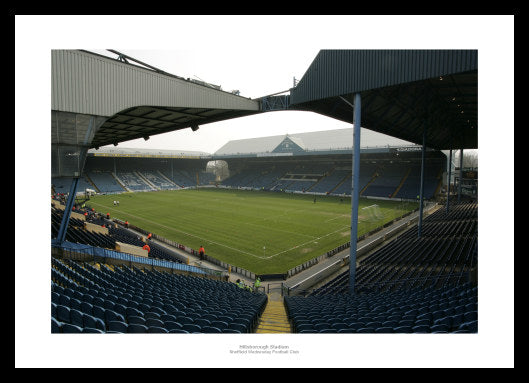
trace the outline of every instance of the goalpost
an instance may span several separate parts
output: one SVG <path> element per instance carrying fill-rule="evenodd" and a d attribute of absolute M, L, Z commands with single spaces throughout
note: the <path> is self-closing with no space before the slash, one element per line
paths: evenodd
<path fill-rule="evenodd" d="M 369 206 L 361 208 L 362 215 L 364 219 L 370 222 L 374 222 L 378 221 L 383 218 L 384 218 L 384 214 L 383 214 L 381 209 L 380 208 L 377 204 L 374 204 Z"/>

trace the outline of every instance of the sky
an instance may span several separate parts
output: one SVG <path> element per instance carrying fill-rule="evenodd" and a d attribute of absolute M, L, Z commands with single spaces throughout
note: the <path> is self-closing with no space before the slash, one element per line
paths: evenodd
<path fill-rule="evenodd" d="M 282 16 L 227 15 L 131 16 L 22 15 L 15 17 L 15 246 L 15 366 L 48 367 L 58 363 L 52 356 L 60 354 L 60 366 L 83 367 L 104 349 L 105 358 L 99 358 L 99 366 L 200 367 L 262 366 L 287 367 L 335 367 L 448 366 L 453 367 L 514 366 L 513 306 L 514 254 L 514 16 L 427 16 L 286 15 Z M 51 337 L 49 331 L 49 195 L 51 161 L 50 114 L 50 53 L 52 49 L 118 50 L 175 75 L 205 80 L 228 90 L 238 89 L 242 96 L 255 98 L 291 88 L 294 77 L 300 79 L 320 49 L 479 49 L 479 105 L 480 333 L 471 337 L 407 337 L 405 341 L 381 335 L 367 338 L 333 337 L 322 334 L 318 338 L 265 336 L 244 338 L 223 337 L 223 342 L 214 342 L 210 336 L 180 338 L 177 345 L 173 338 L 86 337 L 73 343 L 71 337 Z M 213 152 L 229 140 L 351 127 L 347 124 L 313 114 L 291 116 L 291 112 L 275 112 L 206 125 L 193 133 L 190 129 L 153 137 L 148 141 L 120 143 L 123 147 L 175 148 Z M 230 356 L 228 350 L 245 342 L 252 344 L 287 344 L 302 351 L 297 357 L 268 360 Z M 33 223 L 31 244 L 27 243 L 28 217 L 46 217 L 41 227 Z M 502 210 L 491 195 L 500 195 Z M 27 313 L 25 302 L 31 302 L 34 311 Z M 36 311 L 43 314 L 41 321 L 33 319 Z M 499 332 L 495 326 L 499 320 L 504 327 Z M 494 283 L 487 283 L 494 274 Z M 149 352 L 155 346 L 157 353 Z"/>

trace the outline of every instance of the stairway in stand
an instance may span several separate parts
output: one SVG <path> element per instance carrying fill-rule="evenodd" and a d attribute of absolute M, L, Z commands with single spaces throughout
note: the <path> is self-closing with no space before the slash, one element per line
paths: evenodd
<path fill-rule="evenodd" d="M 291 333 L 292 331 L 282 298 L 279 300 L 275 299 L 271 299 L 270 294 L 269 296 L 268 302 L 264 311 L 259 320 L 255 333 L 279 334 L 282 333 Z"/>

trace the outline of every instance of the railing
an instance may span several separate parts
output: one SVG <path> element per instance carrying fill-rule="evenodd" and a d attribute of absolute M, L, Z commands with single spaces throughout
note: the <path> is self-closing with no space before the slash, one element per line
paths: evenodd
<path fill-rule="evenodd" d="M 130 267 L 135 266 L 141 268 L 160 269 L 171 272 L 182 272 L 219 277 L 223 277 L 220 271 L 157 259 L 145 257 L 140 257 L 125 253 L 121 253 L 116 251 L 84 245 L 80 246 L 76 244 L 65 243 L 61 245 L 52 244 L 52 256 L 59 258 L 70 259 L 78 261 L 97 262 L 112 264 L 124 264 Z"/>

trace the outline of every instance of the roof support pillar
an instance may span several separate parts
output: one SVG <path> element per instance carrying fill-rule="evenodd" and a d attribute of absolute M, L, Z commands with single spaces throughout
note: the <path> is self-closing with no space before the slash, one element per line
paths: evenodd
<path fill-rule="evenodd" d="M 446 213 L 450 212 L 449 211 L 449 202 L 450 194 L 451 178 L 452 158 L 452 150 L 451 148 L 449 152 L 448 171 L 447 189 L 446 204 Z"/>
<path fill-rule="evenodd" d="M 75 199 L 76 192 L 79 180 L 79 177 L 73 177 L 71 186 L 70 190 L 64 211 L 60 226 L 58 232 L 56 243 L 60 245 L 64 242 L 67 229 L 68 225 Z"/>
<path fill-rule="evenodd" d="M 462 185 L 463 163 L 463 148 L 461 148 L 460 151 L 460 157 L 459 174 L 458 193 L 458 202 L 460 202 L 461 198 Z"/>
<path fill-rule="evenodd" d="M 421 168 L 420 183 L 419 206 L 419 210 L 418 233 L 418 237 L 420 238 L 422 234 L 422 229 L 423 207 L 424 181 L 425 154 L 426 146 L 426 123 L 423 123 L 423 139 L 421 155 Z"/>
<path fill-rule="evenodd" d="M 351 210 L 351 224 L 349 266 L 349 291 L 353 296 L 355 292 L 356 262 L 358 230 L 358 213 L 359 191 L 360 148 L 361 116 L 361 97 L 360 93 L 356 93 L 354 98 L 353 135 L 352 170 Z M 351 104 L 342 98 L 346 103 Z"/>

